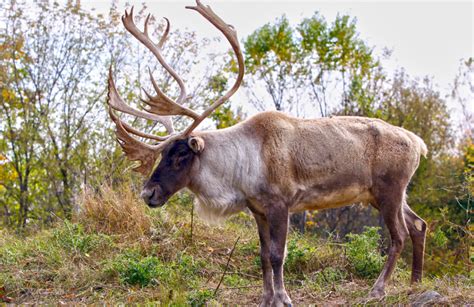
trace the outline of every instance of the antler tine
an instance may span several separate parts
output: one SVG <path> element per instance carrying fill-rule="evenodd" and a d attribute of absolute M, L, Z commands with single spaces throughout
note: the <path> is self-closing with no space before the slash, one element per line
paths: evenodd
<path fill-rule="evenodd" d="M 118 116 L 114 114 L 113 108 L 109 106 L 109 113 L 110 117 L 117 127 L 115 133 L 117 138 L 117 142 L 119 143 L 129 160 L 135 161 L 139 161 L 140 165 L 132 169 L 146 176 L 151 171 L 156 160 L 159 155 L 166 145 L 182 136 L 179 134 L 175 134 L 164 137 L 160 137 L 141 132 L 133 128 L 121 120 Z M 140 141 L 131 135 L 130 133 L 143 137 L 157 140 L 161 142 L 155 145 L 150 145 Z"/>
<path fill-rule="evenodd" d="M 170 30 L 170 22 L 168 18 L 164 17 L 163 17 L 167 23 L 165 31 L 162 36 L 158 44 L 158 47 L 161 49 L 163 46 L 166 40 Z"/>
<path fill-rule="evenodd" d="M 143 90 L 148 99 L 142 99 L 142 101 L 150 107 L 146 110 L 149 112 L 162 115 L 183 115 L 188 116 L 195 120 L 200 116 L 197 113 L 186 107 L 181 105 L 174 101 L 165 94 L 158 86 L 152 74 L 150 69 L 147 70 L 150 75 L 150 79 L 157 96 L 150 95 L 144 88 Z"/>
<path fill-rule="evenodd" d="M 193 131 L 201 122 L 235 93 L 240 86 L 242 82 L 244 74 L 244 62 L 236 32 L 233 26 L 226 23 L 217 15 L 213 11 L 209 6 L 205 6 L 198 0 L 196 0 L 196 6 L 186 6 L 186 8 L 194 10 L 198 12 L 215 26 L 218 30 L 222 32 L 229 42 L 237 58 L 239 69 L 238 75 L 234 84 L 230 90 L 216 101 L 200 115 L 200 117 L 196 120 L 185 130 L 184 135 L 187 135 Z"/>
<path fill-rule="evenodd" d="M 142 101 L 150 107 L 146 110 L 149 112 L 161 115 L 166 115 L 170 114 L 177 115 L 184 115 L 192 118 L 195 120 L 200 116 L 190 109 L 179 104 L 175 102 L 165 94 L 161 90 L 158 86 L 152 75 L 150 68 L 149 70 L 150 78 L 157 95 L 155 96 L 150 95 L 144 88 L 143 90 L 149 100 L 142 99 Z"/>
<path fill-rule="evenodd" d="M 120 118 L 114 113 L 112 108 L 110 106 L 109 109 L 109 114 L 111 118 L 114 122 L 119 121 L 125 130 L 133 134 L 141 137 L 155 140 L 161 142 L 166 140 L 169 138 L 169 134 L 168 136 L 158 136 L 142 132 L 136 129 L 124 122 L 120 120 Z M 144 143 L 147 145 L 149 144 Z"/>
<path fill-rule="evenodd" d="M 114 114 L 113 110 L 109 106 L 109 114 L 111 118 L 114 122 L 116 126 L 116 130 L 115 132 L 117 141 L 120 145 L 128 158 L 133 161 L 140 161 L 140 165 L 132 169 L 146 176 L 152 168 L 155 161 L 159 153 L 155 150 L 155 146 L 144 143 L 138 140 L 129 134 L 123 125 L 124 123 Z"/>
<path fill-rule="evenodd" d="M 166 117 L 160 116 L 146 112 L 141 111 L 131 107 L 122 100 L 116 89 L 112 74 L 112 65 L 109 70 L 108 87 L 108 97 L 107 102 L 110 107 L 116 110 L 132 115 L 142 118 L 159 122 L 164 125 L 169 134 L 174 133 L 173 123 L 170 117 Z"/>
<path fill-rule="evenodd" d="M 167 19 L 167 27 L 165 31 L 163 36 L 158 45 L 153 42 L 146 31 L 145 32 L 141 32 L 136 25 L 133 20 L 133 6 L 129 13 L 126 11 L 124 16 L 122 16 L 122 21 L 126 29 L 149 50 L 150 50 L 159 62 L 170 74 L 173 78 L 177 82 L 180 89 L 180 94 L 176 101 L 179 104 L 183 103 L 187 96 L 186 93 L 186 89 L 183 80 L 179 76 L 174 70 L 164 59 L 161 53 L 161 47 L 166 40 L 169 30 L 169 22 Z M 145 19 L 145 24 L 144 28 L 147 29 L 148 25 L 149 18 Z M 170 115 L 176 115 L 174 114 L 167 114 Z"/>

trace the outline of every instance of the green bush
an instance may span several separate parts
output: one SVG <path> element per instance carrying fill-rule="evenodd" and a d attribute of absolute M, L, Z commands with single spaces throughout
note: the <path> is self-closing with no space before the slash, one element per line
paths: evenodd
<path fill-rule="evenodd" d="M 285 266 L 288 272 L 295 273 L 302 273 L 310 267 L 311 259 L 315 255 L 316 248 L 309 245 L 310 243 L 297 237 L 293 237 L 288 241 L 287 250 L 287 255 L 285 261 Z"/>
<path fill-rule="evenodd" d="M 203 261 L 195 261 L 195 260 L 192 256 L 184 254 L 179 254 L 179 256 L 175 263 L 172 263 L 173 268 L 181 275 L 194 275 L 198 273 L 200 269 L 201 268 L 205 266 L 205 262 L 204 264 Z"/>
<path fill-rule="evenodd" d="M 349 241 L 346 245 L 347 251 L 347 256 L 357 276 L 365 278 L 375 278 L 380 272 L 386 257 L 381 256 L 378 245 L 380 240 L 379 227 L 365 227 L 365 231 L 360 234 L 348 234 Z"/>

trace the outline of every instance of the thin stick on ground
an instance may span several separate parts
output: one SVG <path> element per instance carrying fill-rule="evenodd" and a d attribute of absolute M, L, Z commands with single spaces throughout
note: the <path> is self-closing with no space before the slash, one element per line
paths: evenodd
<path fill-rule="evenodd" d="M 194 219 L 194 201 L 192 201 L 191 204 L 192 204 L 191 211 L 191 224 L 190 237 L 190 241 L 192 245 L 193 242 L 193 235 Z"/>
<path fill-rule="evenodd" d="M 215 297 L 218 291 L 225 276 L 227 272 L 230 262 L 232 256 L 237 244 L 240 239 L 240 235 L 235 242 L 227 260 L 226 266 L 219 282 L 213 294 L 214 298 Z"/>

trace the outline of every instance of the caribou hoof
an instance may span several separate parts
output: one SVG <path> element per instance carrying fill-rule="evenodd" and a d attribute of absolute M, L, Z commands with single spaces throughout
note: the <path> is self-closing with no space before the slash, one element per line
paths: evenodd
<path fill-rule="evenodd" d="M 292 305 L 291 299 L 289 297 L 285 291 L 275 293 L 273 300 L 272 307 L 274 306 L 277 307 L 291 307 Z"/>
<path fill-rule="evenodd" d="M 369 294 L 368 298 L 371 299 L 377 299 L 379 300 L 385 297 L 385 292 L 383 288 L 373 288 Z"/>
<path fill-rule="evenodd" d="M 268 294 L 264 295 L 263 294 L 262 301 L 259 305 L 259 307 L 268 307 L 272 306 L 273 300 L 273 293 Z"/>

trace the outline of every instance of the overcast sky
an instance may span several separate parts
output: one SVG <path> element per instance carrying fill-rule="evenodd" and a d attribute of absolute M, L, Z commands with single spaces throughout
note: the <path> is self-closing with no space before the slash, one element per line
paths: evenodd
<path fill-rule="evenodd" d="M 293 24 L 297 24 L 302 18 L 311 16 L 316 10 L 332 23 L 337 13 L 347 14 L 357 18 L 357 27 L 362 37 L 380 53 L 385 46 L 393 51 L 392 57 L 383 63 L 389 72 L 402 66 L 412 76 L 432 76 L 442 92 L 447 93 L 458 69 L 460 59 L 474 56 L 473 27 L 473 1 L 458 2 L 454 1 L 303 1 L 230 1 L 202 0 L 206 4 L 211 5 L 214 11 L 237 29 L 240 40 L 259 27 L 285 14 Z M 148 5 L 150 12 L 157 17 L 166 16 L 171 20 L 172 27 L 195 30 L 202 36 L 215 37 L 217 31 L 196 12 L 184 9 L 184 5 L 193 5 L 194 1 L 140 1 L 129 1 L 138 7 L 144 2 Z M 111 1 L 97 0 L 81 0 L 83 8 L 96 8 L 100 11 L 107 10 Z M 119 1 L 118 5 L 120 9 L 125 9 L 125 1 Z"/>

